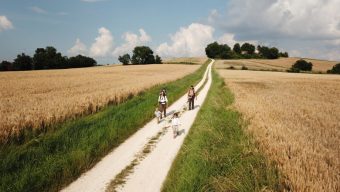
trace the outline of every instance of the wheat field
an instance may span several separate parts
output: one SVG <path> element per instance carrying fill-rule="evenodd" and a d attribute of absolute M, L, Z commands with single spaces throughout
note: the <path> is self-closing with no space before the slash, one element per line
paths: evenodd
<path fill-rule="evenodd" d="M 175 80 L 193 72 L 199 68 L 199 65 L 166 65 L 120 66 L 111 66 L 75 69 L 14 72 L 8 72 L 0 73 L 0 83 L 1 87 L 0 92 L 0 141 L 3 142 L 10 136 L 18 134 L 23 129 L 34 129 L 46 126 L 85 114 L 92 113 L 109 104 L 119 103 L 127 98 L 155 85 Z"/>
<path fill-rule="evenodd" d="M 249 124 L 247 130 L 254 136 L 256 143 L 263 152 L 272 160 L 274 160 L 282 171 L 288 178 L 294 191 L 340 191 L 340 80 L 340 76 L 334 75 L 304 74 L 296 74 L 275 72 L 271 72 L 236 70 L 225 70 L 219 69 L 219 74 L 224 77 L 226 84 L 235 93 L 235 107 L 242 113 Z"/>
<path fill-rule="evenodd" d="M 266 70 L 281 71 L 285 71 L 291 67 L 297 60 L 302 59 L 300 58 L 290 57 L 292 58 L 282 58 L 270 60 L 268 59 L 251 59 L 229 60 L 220 60 L 217 64 L 217 68 L 227 68 L 231 66 L 236 67 L 234 68 L 239 69 L 243 66 L 246 66 L 248 69 L 253 70 Z M 313 66 L 313 71 L 316 72 L 320 72 L 324 73 L 331 69 L 336 64 L 340 62 L 336 61 L 331 61 L 312 59 L 302 58 L 308 62 L 312 62 Z"/>
<path fill-rule="evenodd" d="M 162 62 L 169 64 L 182 64 L 180 63 L 186 64 L 184 63 L 191 64 L 203 64 L 207 59 L 207 57 L 182 57 L 178 58 L 170 58 L 164 59 L 164 61 Z"/>

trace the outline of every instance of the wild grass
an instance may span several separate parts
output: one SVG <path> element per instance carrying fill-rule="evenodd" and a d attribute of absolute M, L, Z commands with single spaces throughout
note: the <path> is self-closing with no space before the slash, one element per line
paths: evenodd
<path fill-rule="evenodd" d="M 284 189 L 280 183 L 281 179 L 277 170 L 274 166 L 269 164 L 265 158 L 258 152 L 242 128 L 242 121 L 239 113 L 230 108 L 234 100 L 231 92 L 226 88 L 222 79 L 213 71 L 213 82 L 207 97 L 202 107 L 169 172 L 166 180 L 163 186 L 162 191 L 180 192 L 185 191 L 253 191 L 264 191 L 268 190 L 279 191 Z"/>
<path fill-rule="evenodd" d="M 12 72 L 1 73 L 0 76 L 0 143 L 5 143 L 13 140 L 13 138 L 22 144 L 30 134 L 37 135 L 46 131 L 50 126 L 67 120 L 94 113 L 106 106 L 119 104 L 143 91 L 153 86 L 175 80 L 191 73 L 198 69 L 200 66 L 178 65 L 145 65 L 141 66 L 115 66 L 60 70 L 38 71 Z"/>
<path fill-rule="evenodd" d="M 174 101 L 185 93 L 189 86 L 198 82 L 202 77 L 207 65 L 206 63 L 196 72 L 176 81 L 161 85 L 156 86 L 123 103 L 113 106 L 109 106 L 97 113 L 59 124 L 50 129 L 53 130 L 22 145 L 13 144 L 8 146 L 3 146 L 0 150 L 0 191 L 57 191 L 78 177 L 85 171 L 89 169 L 106 154 L 135 132 L 153 117 L 154 108 L 157 103 L 157 99 L 159 92 L 162 87 L 166 87 L 168 91 L 168 98 L 170 103 Z"/>
<path fill-rule="evenodd" d="M 219 72 L 235 95 L 237 108 L 249 122 L 248 130 L 254 137 L 258 146 L 269 158 L 277 163 L 280 169 L 288 178 L 291 182 L 293 191 L 340 191 L 340 177 L 339 173 L 340 167 L 340 98 L 340 77 L 332 75 L 304 74 L 277 73 L 269 72 L 247 71 L 237 71 L 219 70 Z"/>

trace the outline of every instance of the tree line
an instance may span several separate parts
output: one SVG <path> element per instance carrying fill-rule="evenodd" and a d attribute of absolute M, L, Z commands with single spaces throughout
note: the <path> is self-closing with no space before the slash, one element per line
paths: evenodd
<path fill-rule="evenodd" d="M 270 47 L 262 46 L 258 45 L 255 49 L 255 45 L 246 42 L 241 45 L 238 43 L 236 43 L 231 50 L 231 47 L 226 44 L 220 44 L 216 42 L 211 43 L 206 46 L 205 50 L 206 54 L 209 58 L 220 59 L 253 59 L 251 58 L 260 59 L 262 58 L 267 59 L 276 59 L 280 57 L 288 57 L 288 53 L 286 52 L 281 52 L 275 47 Z"/>
<path fill-rule="evenodd" d="M 123 65 L 134 64 L 162 64 L 162 60 L 160 56 L 156 55 L 154 57 L 154 51 L 153 53 L 152 49 L 147 46 L 136 46 L 133 51 L 133 54 L 131 58 L 129 54 L 125 54 L 123 55 L 118 57 L 118 59 Z"/>
<path fill-rule="evenodd" d="M 36 70 L 51 69 L 81 68 L 79 67 L 89 67 L 97 65 L 97 62 L 92 58 L 80 55 L 75 56 L 71 57 L 64 56 L 53 47 L 49 46 L 45 48 L 37 48 L 33 57 L 30 56 L 23 53 L 17 55 L 13 62 L 5 61 L 0 62 L 0 70 L 3 71 Z"/>

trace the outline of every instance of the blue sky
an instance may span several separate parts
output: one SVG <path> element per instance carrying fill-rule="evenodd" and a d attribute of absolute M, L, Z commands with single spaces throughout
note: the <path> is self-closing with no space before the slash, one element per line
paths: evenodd
<path fill-rule="evenodd" d="M 147 0 L 141 1 L 123 0 L 1 0 L 0 4 L 0 60 L 13 60 L 19 52 L 24 52 L 33 55 L 36 48 L 40 47 L 53 46 L 65 55 L 74 55 L 80 53 L 94 57 L 101 63 L 110 63 L 115 62 L 118 55 L 126 52 L 130 52 L 133 46 L 145 44 L 153 48 L 156 53 L 164 57 L 185 56 L 197 56 L 204 55 L 204 48 L 207 43 L 214 40 L 232 45 L 236 42 L 250 41 L 250 42 L 276 46 L 291 53 L 291 55 L 336 60 L 340 60 L 340 15 L 336 7 L 340 7 L 339 0 L 330 0 L 325 3 L 321 0 L 307 0 L 302 4 L 292 0 L 269 1 L 265 0 L 212 0 L 208 1 L 180 0 L 167 1 L 163 0 Z M 312 16 L 307 11 L 317 9 Z M 325 19 L 320 19 L 321 15 Z"/>

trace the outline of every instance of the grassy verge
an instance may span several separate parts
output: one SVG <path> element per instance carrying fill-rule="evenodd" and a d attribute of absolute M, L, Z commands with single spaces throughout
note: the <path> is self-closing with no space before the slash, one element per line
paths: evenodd
<path fill-rule="evenodd" d="M 156 86 L 146 91 L 119 105 L 107 107 L 98 113 L 60 124 L 53 129 L 54 131 L 32 140 L 22 145 L 12 145 L 1 147 L 0 152 L 0 191 L 57 191 L 70 182 L 77 178 L 81 173 L 90 168 L 106 154 L 135 132 L 147 122 L 152 119 L 159 91 L 162 87 L 166 87 L 169 93 L 168 98 L 170 103 L 176 100 L 185 93 L 190 85 L 198 82 L 202 77 L 206 68 L 208 61 L 201 68 L 194 73 L 183 78 L 163 85 Z"/>
<path fill-rule="evenodd" d="M 209 93 L 185 141 L 168 174 L 168 176 L 163 186 L 163 191 L 229 191 L 252 191 L 271 190 L 278 191 L 282 190 L 279 173 L 275 167 L 268 164 L 266 160 L 256 149 L 242 128 L 242 122 L 239 113 L 229 107 L 233 102 L 233 95 L 225 86 L 223 80 L 213 71 L 213 82 Z"/>

